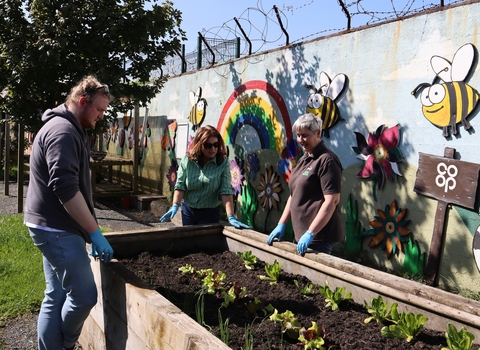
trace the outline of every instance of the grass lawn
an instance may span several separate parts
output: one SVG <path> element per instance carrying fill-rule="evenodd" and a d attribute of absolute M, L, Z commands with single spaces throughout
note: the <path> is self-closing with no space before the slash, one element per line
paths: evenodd
<path fill-rule="evenodd" d="M 23 214 L 17 214 L 15 215 L 0 215 L 0 320 L 31 312 L 38 312 L 43 298 L 43 294 L 45 287 L 41 252 L 34 245 L 27 228 L 23 223 Z"/>

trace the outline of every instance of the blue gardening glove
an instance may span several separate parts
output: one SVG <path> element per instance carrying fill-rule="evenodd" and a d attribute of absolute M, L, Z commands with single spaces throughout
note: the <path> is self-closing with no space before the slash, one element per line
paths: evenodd
<path fill-rule="evenodd" d="M 110 261 L 113 256 L 113 250 L 106 238 L 104 237 L 99 228 L 90 234 L 90 237 L 92 241 L 91 246 L 91 250 L 90 255 L 97 257 L 102 261 L 106 263 Z"/>
<path fill-rule="evenodd" d="M 238 229 L 244 228 L 248 229 L 252 228 L 251 227 L 245 224 L 244 224 L 238 220 L 237 219 L 234 214 L 230 214 L 228 217 L 228 220 L 231 225 Z"/>
<path fill-rule="evenodd" d="M 168 219 L 173 219 L 173 218 L 177 212 L 179 207 L 177 203 L 173 204 L 171 208 L 160 218 L 160 222 L 164 222 Z"/>
<path fill-rule="evenodd" d="M 286 224 L 280 223 L 278 223 L 274 230 L 271 232 L 267 240 L 267 244 L 271 246 L 275 238 L 277 238 L 279 242 L 280 242 L 283 237 L 286 228 Z"/>
<path fill-rule="evenodd" d="M 298 242 L 297 247 L 297 248 L 298 253 L 304 256 L 306 252 L 308 247 L 312 241 L 315 235 L 314 235 L 312 231 L 308 230 L 302 235 L 302 236 Z"/>

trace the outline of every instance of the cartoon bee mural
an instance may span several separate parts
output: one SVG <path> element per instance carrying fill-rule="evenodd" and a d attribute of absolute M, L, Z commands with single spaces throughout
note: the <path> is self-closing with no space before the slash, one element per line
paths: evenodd
<path fill-rule="evenodd" d="M 336 103 L 343 97 L 343 92 L 345 88 L 347 77 L 343 74 L 338 74 L 331 80 L 329 76 L 323 71 L 320 74 L 320 88 L 316 89 L 313 85 L 304 85 L 310 92 L 307 103 L 306 112 L 315 114 L 321 118 L 323 122 L 322 135 L 329 138 L 330 134 L 329 129 L 335 125 L 339 121 L 343 121 Z"/>
<path fill-rule="evenodd" d="M 420 98 L 422 105 L 422 112 L 426 119 L 436 126 L 443 128 L 443 137 L 450 137 L 450 128 L 453 135 L 457 135 L 457 125 L 460 121 L 466 130 L 470 129 L 471 125 L 467 118 L 476 108 L 479 98 L 479 94 L 476 89 L 465 83 L 464 80 L 469 74 L 473 64 L 475 56 L 475 47 L 471 44 L 466 44 L 457 50 L 451 63 L 443 57 L 437 56 L 433 56 L 430 61 L 433 70 L 436 74 L 431 84 L 427 83 L 420 83 L 411 93 L 416 97 L 421 90 Z M 443 83 L 438 82 L 440 79 Z"/>
<path fill-rule="evenodd" d="M 207 103 L 205 99 L 201 98 L 202 90 L 199 86 L 196 92 L 190 91 L 189 95 L 190 103 L 192 104 L 192 108 L 189 115 L 188 119 L 193 125 L 192 129 L 195 131 L 200 127 L 204 120 L 206 113 L 206 109 Z"/>

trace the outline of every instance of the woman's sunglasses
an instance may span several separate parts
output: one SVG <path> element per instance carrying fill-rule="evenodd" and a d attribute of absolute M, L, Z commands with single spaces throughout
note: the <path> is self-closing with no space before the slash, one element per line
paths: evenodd
<path fill-rule="evenodd" d="M 211 149 L 213 147 L 217 149 L 219 148 L 219 143 L 217 142 L 211 143 L 205 142 L 203 145 L 205 149 Z"/>

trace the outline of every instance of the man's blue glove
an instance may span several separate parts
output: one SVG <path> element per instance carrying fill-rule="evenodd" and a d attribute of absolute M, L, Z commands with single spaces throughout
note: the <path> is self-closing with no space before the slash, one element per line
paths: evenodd
<path fill-rule="evenodd" d="M 298 242 L 297 246 L 297 250 L 300 255 L 301 253 L 301 256 L 304 256 L 306 252 L 308 247 L 312 241 L 315 235 L 314 235 L 312 231 L 308 230 L 302 235 L 302 236 Z"/>
<path fill-rule="evenodd" d="M 173 218 L 177 212 L 179 207 L 177 203 L 173 204 L 171 208 L 160 218 L 160 222 L 164 222 L 168 219 L 173 219 Z"/>
<path fill-rule="evenodd" d="M 97 257 L 102 261 L 106 263 L 110 261 L 113 256 L 113 250 L 106 238 L 104 237 L 99 228 L 95 231 L 89 234 L 92 241 L 91 246 L 91 250 L 90 255 Z"/>
<path fill-rule="evenodd" d="M 286 224 L 280 223 L 278 223 L 274 230 L 271 232 L 267 240 L 267 244 L 270 245 L 272 245 L 274 239 L 277 238 L 279 242 L 280 242 L 283 237 L 286 228 Z"/>
<path fill-rule="evenodd" d="M 238 220 L 237 219 L 234 214 L 230 214 L 228 217 L 228 220 L 231 225 L 238 229 L 244 228 L 248 229 L 252 228 L 251 227 L 245 224 L 244 224 Z"/>

